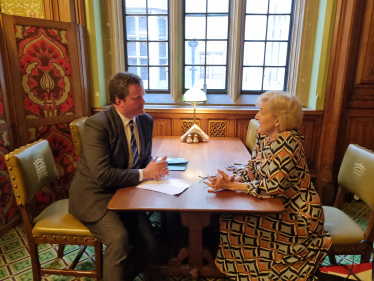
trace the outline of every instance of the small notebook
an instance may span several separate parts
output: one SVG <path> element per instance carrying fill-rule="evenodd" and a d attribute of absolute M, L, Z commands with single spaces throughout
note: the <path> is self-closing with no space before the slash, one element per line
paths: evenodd
<path fill-rule="evenodd" d="M 168 167 L 170 171 L 182 171 L 186 170 L 187 166 L 187 162 L 183 164 L 168 164 Z"/>
<path fill-rule="evenodd" d="M 168 167 L 170 171 L 182 171 L 186 170 L 188 161 L 183 158 L 170 158 L 170 157 L 166 159 L 167 164 L 168 162 Z M 162 158 L 160 158 L 155 161 L 157 162 Z"/>

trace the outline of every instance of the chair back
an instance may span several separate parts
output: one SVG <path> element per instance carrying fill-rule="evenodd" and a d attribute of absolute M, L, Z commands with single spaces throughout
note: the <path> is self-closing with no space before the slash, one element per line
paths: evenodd
<path fill-rule="evenodd" d="M 256 140 L 257 134 L 256 132 L 258 127 L 259 127 L 258 121 L 255 119 L 251 119 L 253 120 L 250 120 L 247 131 L 246 140 L 246 147 L 252 152 L 256 144 Z"/>
<path fill-rule="evenodd" d="M 70 128 L 74 145 L 76 155 L 79 156 L 81 155 L 82 147 L 82 141 L 81 136 L 83 135 L 84 125 L 85 122 L 88 117 L 82 117 L 80 118 L 75 120 L 70 123 Z"/>
<path fill-rule="evenodd" d="M 340 170 L 339 169 L 338 182 L 339 186 L 344 188 L 356 195 L 361 199 L 373 210 L 374 208 L 374 185 L 373 181 L 374 165 L 374 152 L 354 144 L 350 144 L 348 147 L 343 159 Z"/>
<path fill-rule="evenodd" d="M 6 163 L 10 176 L 13 189 L 16 199 L 18 205 L 26 205 L 32 199 L 39 190 L 57 179 L 57 173 L 53 155 L 48 141 L 44 140 L 39 140 L 35 142 L 19 148 L 5 156 Z"/>

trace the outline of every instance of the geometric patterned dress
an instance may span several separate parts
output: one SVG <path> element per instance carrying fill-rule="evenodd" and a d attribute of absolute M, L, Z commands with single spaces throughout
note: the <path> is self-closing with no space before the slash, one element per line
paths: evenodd
<path fill-rule="evenodd" d="M 258 198 L 280 198 L 286 208 L 282 214 L 252 214 L 248 215 L 232 214 L 226 214 L 221 217 L 220 232 L 220 244 L 215 262 L 219 270 L 227 275 L 233 280 L 250 280 L 257 281 L 280 280 L 319 280 L 313 274 L 325 257 L 331 244 L 331 239 L 329 235 L 324 229 L 324 214 L 319 197 L 312 184 L 306 161 L 303 147 L 301 142 L 303 138 L 296 129 L 279 133 L 275 139 L 270 142 L 266 135 L 257 134 L 257 144 L 252 153 L 252 158 L 244 168 L 233 172 L 237 175 L 240 175 L 247 184 L 247 193 Z"/>

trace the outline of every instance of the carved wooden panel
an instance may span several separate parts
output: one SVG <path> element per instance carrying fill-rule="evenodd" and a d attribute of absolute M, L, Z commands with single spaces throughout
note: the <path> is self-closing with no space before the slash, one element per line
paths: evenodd
<path fill-rule="evenodd" d="M 172 131 L 172 119 L 168 118 L 154 118 L 154 125 L 153 136 L 170 136 Z"/>
<path fill-rule="evenodd" d="M 371 150 L 374 150 L 374 116 L 363 116 L 361 117 L 351 117 L 349 121 L 349 125 L 347 131 L 347 138 L 345 146 L 345 150 L 349 144 L 357 144 Z"/>
<path fill-rule="evenodd" d="M 236 136 L 239 138 L 245 143 L 246 139 L 247 131 L 250 120 L 250 119 L 246 120 L 237 120 L 236 126 L 236 130 L 237 134 Z"/>
<path fill-rule="evenodd" d="M 321 131 L 320 125 L 317 120 L 303 120 L 303 122 L 300 128 L 300 132 L 305 138 L 303 145 L 307 161 L 308 167 L 310 171 L 313 171 L 317 169 L 317 164 L 318 158 L 316 157 L 317 155 L 320 141 Z"/>
<path fill-rule="evenodd" d="M 211 137 L 227 137 L 228 135 L 228 121 L 226 120 L 209 120 L 209 130 L 208 135 Z"/>
<path fill-rule="evenodd" d="M 374 86 L 374 35 L 373 37 L 374 29 L 374 0 L 366 0 L 365 3 L 364 16 L 362 26 L 360 45 L 358 53 L 358 60 L 356 72 L 355 83 L 355 87 L 359 87 Z"/>
<path fill-rule="evenodd" d="M 193 118 L 192 120 L 186 119 L 182 119 L 180 120 L 181 124 L 181 135 L 185 134 L 193 125 Z M 200 120 L 195 120 L 195 122 L 200 128 Z"/>

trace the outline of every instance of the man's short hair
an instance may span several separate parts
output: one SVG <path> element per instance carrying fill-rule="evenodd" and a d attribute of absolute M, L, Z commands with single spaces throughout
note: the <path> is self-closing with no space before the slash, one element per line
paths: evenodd
<path fill-rule="evenodd" d="M 279 118 L 280 124 L 280 132 L 299 128 L 302 122 L 302 107 L 300 102 L 298 98 L 286 92 L 280 91 L 268 91 L 259 96 L 256 102 L 256 106 L 260 107 L 263 102 L 267 101 L 269 110 L 272 115 Z"/>
<path fill-rule="evenodd" d="M 109 84 L 109 94 L 110 100 L 114 105 L 115 101 L 116 96 L 117 97 L 122 100 L 126 100 L 125 99 L 129 93 L 128 89 L 130 84 L 143 87 L 143 82 L 141 78 L 137 75 L 129 72 L 118 72 L 118 73 L 111 77 Z"/>

